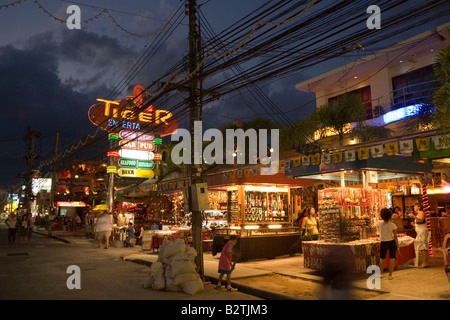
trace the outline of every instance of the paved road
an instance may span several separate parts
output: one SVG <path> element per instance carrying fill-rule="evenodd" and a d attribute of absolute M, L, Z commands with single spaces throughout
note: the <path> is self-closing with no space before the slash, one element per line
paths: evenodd
<path fill-rule="evenodd" d="M 107 250 L 93 247 L 87 244 L 65 243 L 42 235 L 34 234 L 27 244 L 20 243 L 20 237 L 13 246 L 7 243 L 7 227 L 3 224 L 0 228 L 0 300 L 35 300 L 69 300 L 73 299 L 104 300 L 260 300 L 260 298 L 240 292 L 227 292 L 223 290 L 214 290 L 212 283 L 205 283 L 205 290 L 193 296 L 180 292 L 174 292 L 156 291 L 143 288 L 142 283 L 149 270 L 148 266 L 117 259 L 126 248 L 111 248 Z M 81 277 L 81 289 L 68 289 L 66 282 L 73 273 L 67 273 L 67 268 L 72 265 L 80 267 Z"/>

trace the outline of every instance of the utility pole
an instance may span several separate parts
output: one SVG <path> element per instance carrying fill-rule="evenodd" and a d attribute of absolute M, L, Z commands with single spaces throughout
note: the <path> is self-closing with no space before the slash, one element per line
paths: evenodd
<path fill-rule="evenodd" d="M 55 202 L 56 184 L 57 175 L 56 172 L 56 160 L 58 156 L 59 135 L 58 131 L 55 136 L 55 143 L 54 160 L 52 166 L 52 180 L 50 198 L 50 208 L 48 226 L 48 235 L 52 237 L 52 223 L 55 216 L 54 206 Z"/>
<path fill-rule="evenodd" d="M 33 176 L 34 160 L 38 157 L 35 153 L 35 138 L 39 138 L 41 135 L 40 133 L 31 129 L 31 127 L 28 127 L 27 133 L 23 140 L 29 141 L 28 149 L 25 157 L 26 167 L 26 171 L 25 178 L 26 176 L 25 189 L 25 206 L 26 214 L 31 214 L 31 210 L 30 203 L 32 196 L 32 180 Z"/>
<path fill-rule="evenodd" d="M 190 88 L 189 104 L 190 114 L 191 145 L 194 146 L 195 141 L 194 128 L 195 121 L 200 121 L 199 110 L 199 98 L 201 94 L 198 89 L 198 76 L 197 71 L 199 51 L 198 44 L 198 37 L 199 39 L 197 20 L 197 7 L 196 0 L 186 0 L 187 13 L 189 17 L 189 60 Z M 201 174 L 201 164 L 195 164 L 194 158 L 194 152 L 195 148 L 193 148 L 191 156 L 191 165 L 188 171 L 190 182 L 190 189 L 189 206 L 192 213 L 192 243 L 194 248 L 197 252 L 196 260 L 197 270 L 202 278 L 204 275 L 203 257 L 202 236 L 202 213 L 198 210 L 194 210 L 192 192 L 192 188 L 196 183 L 200 183 L 202 179 Z"/>
<path fill-rule="evenodd" d="M 107 213 L 109 214 L 113 214 L 114 206 L 114 191 L 115 171 L 110 171 L 112 172 L 108 172 L 107 191 Z M 110 155 L 109 157 L 108 155 L 108 167 L 114 167 L 115 165 L 115 161 L 114 156 Z M 114 139 L 109 138 L 109 144 L 110 150 L 114 150 L 117 146 L 116 144 L 116 140 Z"/>

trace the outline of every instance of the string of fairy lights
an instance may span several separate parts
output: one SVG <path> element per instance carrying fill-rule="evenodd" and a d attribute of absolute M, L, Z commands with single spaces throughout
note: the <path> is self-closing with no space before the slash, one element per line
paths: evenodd
<path fill-rule="evenodd" d="M 287 23 L 292 23 L 295 19 L 299 19 L 302 14 L 306 14 L 309 9 L 313 6 L 316 0 L 313 0 L 308 6 L 295 14 L 295 15 L 281 21 L 275 22 L 265 22 L 261 20 L 258 20 L 248 35 L 246 35 L 240 43 L 231 49 L 224 52 L 210 50 L 206 52 L 203 58 L 198 65 L 196 69 L 185 75 L 182 75 L 176 72 L 171 72 L 168 78 L 160 88 L 159 90 L 151 92 L 146 91 L 151 97 L 159 97 L 163 92 L 167 91 L 168 87 L 172 85 L 172 81 L 176 78 L 181 82 L 191 79 L 195 75 L 196 75 L 201 68 L 208 57 L 213 56 L 217 58 L 223 58 L 228 57 L 236 51 L 244 46 L 256 31 L 262 27 L 269 26 L 276 28 L 284 25 Z M 94 135 L 89 134 L 84 137 L 84 141 L 80 140 L 62 153 L 47 161 L 41 162 L 40 167 L 43 167 L 61 159 L 75 151 L 81 146 L 85 146 L 88 140 L 96 137 L 99 131 L 97 129 Z M 161 32 L 171 22 L 167 22 L 160 28 Z M 125 108 L 129 107 L 128 103 L 118 111 L 120 113 Z M 135 116 L 140 111 L 136 109 L 133 112 Z M 155 119 L 150 125 L 157 122 L 159 119 Z"/>
<path fill-rule="evenodd" d="M 86 24 L 93 21 L 97 19 L 103 15 L 105 15 L 111 20 L 113 24 L 121 30 L 129 35 L 134 37 L 143 38 L 154 37 L 165 29 L 170 23 L 169 21 L 162 25 L 157 31 L 147 34 L 137 34 L 130 31 L 118 23 L 118 21 L 113 17 L 108 9 L 104 8 L 94 16 L 79 23 L 82 24 Z M 43 10 L 43 13 L 47 15 L 54 20 L 61 23 L 66 23 L 66 20 L 57 17 L 44 8 L 38 0 L 34 0 L 39 9 Z"/>
<path fill-rule="evenodd" d="M 219 82 L 208 88 L 224 95 L 245 86 L 247 82 L 254 82 L 283 75 L 342 55 L 340 49 L 350 43 L 356 44 L 360 49 L 371 43 L 355 41 L 369 36 L 358 32 L 352 40 L 341 36 L 332 43 L 326 43 L 325 39 L 335 36 L 367 17 L 361 16 L 356 20 L 353 11 L 359 12 L 364 5 L 353 1 L 343 1 L 337 4 L 327 2 L 327 7 L 316 10 L 311 16 L 310 11 L 323 1 L 318 0 L 306 1 L 273 1 L 273 5 L 269 1 L 259 7 L 252 14 L 232 25 L 205 43 L 205 50 L 196 65 L 196 70 L 186 72 L 184 62 L 180 61 L 145 89 L 151 98 L 144 105 L 151 104 L 162 99 L 167 102 L 172 98 L 166 93 L 183 87 L 191 78 L 210 77 L 220 74 L 232 67 L 263 55 L 270 55 L 270 60 L 259 61 L 245 71 L 245 77 L 249 81 L 242 81 L 242 70 L 226 81 Z M 60 160 L 69 156 L 100 139 L 105 135 L 96 133 L 85 136 L 56 158 Z M 116 27 L 134 37 L 142 36 L 128 31 L 115 20 L 108 9 L 103 8 L 97 15 L 83 22 L 87 23 L 101 16 L 107 16 Z M 392 26 L 405 23 L 406 19 L 412 22 L 415 13 L 400 13 L 397 19 L 387 19 L 383 22 L 387 27 L 389 22 Z M 148 36 L 156 37 L 169 34 L 168 30 L 177 26 L 176 21 L 165 21 L 160 28 Z M 175 115 L 186 116 L 189 112 L 184 99 L 169 110 Z M 419 16 L 428 10 L 432 10 L 437 4 L 423 2 L 416 11 Z M 147 64 L 149 59 L 142 59 L 138 66 L 127 78 L 130 79 L 141 70 L 141 66 Z M 54 16 L 40 5 L 39 0 L 34 0 L 45 14 L 57 21 L 63 20 Z M 369 35 L 373 45 L 384 38 L 381 36 Z M 300 49 L 311 48 L 318 43 L 315 50 L 305 53 Z M 337 21 L 339 10 L 343 10 L 339 26 Z M 53 158 L 45 162 L 46 165 L 57 159 Z M 422 20 L 415 22 L 417 25 L 426 21 Z M 309 40 L 306 35 L 316 35 Z M 218 51 L 217 43 L 223 44 Z M 331 22 L 335 27 L 330 32 Z M 387 34 L 392 37 L 395 30 Z M 135 113 L 142 112 L 136 107 Z M 290 8 L 282 8 L 291 4 Z M 393 8 L 399 4 L 391 4 Z M 160 87 L 155 90 L 156 83 Z M 148 50 L 143 53 L 148 54 Z"/>
<path fill-rule="evenodd" d="M 10 7 L 14 7 L 16 5 L 20 5 L 21 3 L 27 1 L 25 0 L 19 0 L 8 4 L 0 5 L 0 9 L 8 9 Z"/>

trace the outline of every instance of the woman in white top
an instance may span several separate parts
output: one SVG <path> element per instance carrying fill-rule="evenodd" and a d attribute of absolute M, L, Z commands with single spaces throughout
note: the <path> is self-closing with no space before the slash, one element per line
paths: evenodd
<path fill-rule="evenodd" d="M 396 259 L 396 252 L 399 251 L 398 239 L 396 231 L 397 227 L 391 220 L 392 212 L 389 208 L 383 208 L 380 213 L 382 220 L 378 221 L 377 224 L 380 234 L 380 268 L 382 273 L 386 261 L 384 261 L 388 251 L 389 251 L 389 257 L 390 261 L 389 268 L 389 280 L 392 280 L 393 278 L 392 274 L 395 267 Z"/>

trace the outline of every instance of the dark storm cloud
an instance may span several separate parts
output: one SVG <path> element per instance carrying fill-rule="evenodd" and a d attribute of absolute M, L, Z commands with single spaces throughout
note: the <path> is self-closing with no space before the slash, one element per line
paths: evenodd
<path fill-rule="evenodd" d="M 26 144 L 22 139 L 25 135 L 28 126 L 42 134 L 43 138 L 47 136 L 53 136 L 56 131 L 65 132 L 77 132 L 80 136 L 93 128 L 87 117 L 87 111 L 90 105 L 95 101 L 95 97 L 88 93 L 82 93 L 75 91 L 68 85 L 61 80 L 58 74 L 59 59 L 56 53 L 54 39 L 50 33 L 42 33 L 34 37 L 21 49 L 9 45 L 0 48 L 0 94 L 2 98 L 0 124 L 2 137 L 11 137 L 11 141 L 1 141 L 1 149 L 3 153 L 0 158 L 1 165 L 0 178 L 2 186 L 8 181 L 14 181 L 17 174 L 25 172 L 25 164 L 22 157 L 17 157 L 26 152 Z M 42 146 L 42 151 L 46 151 L 51 146 Z M 40 145 L 41 140 L 36 142 L 36 146 Z"/>
<path fill-rule="evenodd" d="M 67 30 L 63 34 L 62 39 L 58 47 L 58 51 L 60 58 L 90 66 L 94 66 L 97 68 L 108 68 L 115 65 L 120 66 L 124 63 L 131 62 L 135 57 L 136 53 L 132 50 L 121 45 L 117 39 L 106 36 L 80 30 L 74 31 Z"/>
<path fill-rule="evenodd" d="M 54 134 L 60 131 L 60 137 L 68 142 L 76 142 L 84 134 L 91 132 L 96 128 L 88 121 L 87 112 L 90 106 L 96 102 L 96 98 L 107 98 L 118 79 L 122 77 L 138 56 L 137 52 L 120 44 L 117 39 L 81 30 L 68 30 L 58 33 L 44 30 L 21 42 L 21 47 L 9 45 L 0 47 L 0 94 L 2 98 L 0 123 L 1 129 L 0 138 L 11 137 L 12 141 L 0 141 L 0 166 L 9 170 L 0 170 L 0 188 L 16 179 L 17 174 L 25 172 L 25 164 L 22 157 L 10 157 L 24 154 L 27 146 L 23 140 L 28 126 L 42 133 L 44 139 L 37 142 L 40 151 L 44 153 L 52 146 Z M 126 85 L 124 90 L 137 83 L 147 84 L 173 65 L 182 53 L 175 40 L 171 38 L 159 51 L 161 55 L 150 61 L 136 78 Z"/>
<path fill-rule="evenodd" d="M 238 91 L 229 94 L 217 101 L 205 106 L 204 111 L 205 126 L 211 127 L 218 126 L 222 121 L 232 122 L 236 119 L 246 121 L 259 116 L 277 121 L 281 126 L 289 122 L 307 118 L 311 112 L 315 107 L 315 94 L 302 92 L 295 89 L 296 84 L 306 79 L 306 75 L 298 74 L 297 75 L 254 85 L 243 88 Z"/>
<path fill-rule="evenodd" d="M 56 124 L 66 124 L 71 114 L 78 114 L 85 104 L 89 105 L 90 96 L 75 92 L 68 86 L 62 83 L 57 74 L 57 62 L 55 56 L 39 51 L 24 49 L 17 49 L 10 46 L 0 48 L 0 74 L 7 75 L 0 78 L 0 94 L 3 98 L 2 117 L 0 121 L 2 128 L 17 132 L 29 125 L 33 125 L 36 129 L 44 132 L 53 131 L 57 128 Z M 9 120 L 14 119 L 18 121 L 13 123 Z"/>

